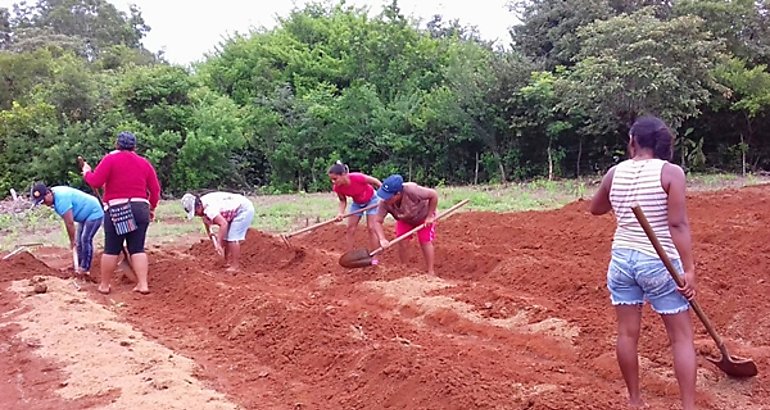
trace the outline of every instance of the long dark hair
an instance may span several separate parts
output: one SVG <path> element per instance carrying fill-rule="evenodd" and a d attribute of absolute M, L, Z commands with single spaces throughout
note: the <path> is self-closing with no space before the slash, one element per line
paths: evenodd
<path fill-rule="evenodd" d="M 669 161 L 673 158 L 673 134 L 664 121 L 659 118 L 651 116 L 644 116 L 636 119 L 629 132 L 640 148 L 651 149 L 656 158 Z"/>
<path fill-rule="evenodd" d="M 340 161 L 338 161 L 330 167 L 329 168 L 327 172 L 328 174 L 343 175 L 348 173 L 349 171 L 349 167 L 345 164 Z"/>

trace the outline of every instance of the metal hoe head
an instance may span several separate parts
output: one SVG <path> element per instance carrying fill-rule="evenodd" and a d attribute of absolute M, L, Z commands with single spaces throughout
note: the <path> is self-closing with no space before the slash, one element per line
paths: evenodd
<path fill-rule="evenodd" d="M 354 249 L 342 255 L 339 260 L 340 265 L 346 268 L 358 268 L 371 266 L 373 258 L 369 251 L 365 249 Z"/>
<path fill-rule="evenodd" d="M 751 360 L 738 357 L 732 357 L 728 355 L 722 355 L 721 359 L 717 359 L 706 357 L 706 359 L 715 365 L 727 375 L 738 378 L 746 378 L 755 376 L 759 373 L 755 363 Z"/>

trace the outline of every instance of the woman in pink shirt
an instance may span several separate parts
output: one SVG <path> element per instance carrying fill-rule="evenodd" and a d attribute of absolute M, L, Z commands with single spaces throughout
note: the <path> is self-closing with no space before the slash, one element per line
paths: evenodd
<path fill-rule="evenodd" d="M 333 184 L 333 190 L 339 197 L 339 210 L 337 218 L 340 222 L 346 212 L 348 196 L 352 199 L 350 213 L 369 206 L 378 204 L 379 200 L 374 191 L 381 186 L 381 182 L 375 178 L 359 172 L 350 173 L 347 165 L 338 161 L 328 169 L 329 178 Z M 375 232 L 374 227 L 377 211 L 377 206 L 362 213 L 367 214 L 367 225 L 369 233 L 370 242 L 374 249 L 378 246 L 379 242 Z M 360 220 L 361 214 L 349 216 L 346 234 L 346 241 L 349 249 L 353 247 L 355 231 Z"/>
<path fill-rule="evenodd" d="M 136 137 L 131 132 L 119 132 L 116 144 L 116 150 L 106 155 L 93 171 L 88 163 L 84 163 L 82 169 L 84 180 L 94 189 L 104 188 L 103 202 L 106 208 L 104 219 L 104 250 L 101 260 L 101 281 L 97 290 L 104 294 L 109 293 L 112 274 L 117 265 L 118 257 L 125 243 L 137 281 L 134 291 L 148 295 L 148 260 L 145 250 L 146 233 L 160 199 L 161 187 L 155 170 L 149 161 L 136 153 Z"/>

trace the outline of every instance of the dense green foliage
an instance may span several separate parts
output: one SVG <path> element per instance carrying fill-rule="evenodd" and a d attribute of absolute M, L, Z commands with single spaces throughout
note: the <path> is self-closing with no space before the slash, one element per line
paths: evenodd
<path fill-rule="evenodd" d="M 656 114 L 667 120 L 678 134 L 676 160 L 689 169 L 760 170 L 770 166 L 770 72 L 770 8 L 765 0 L 521 0 L 511 6 L 511 47 L 500 49 L 482 41 L 473 29 L 437 16 L 424 26 L 401 14 L 396 1 L 375 15 L 344 5 L 312 4 L 283 18 L 275 28 L 233 37 L 222 43 L 216 52 L 190 69 L 171 65 L 142 47 L 148 29 L 138 8 L 124 14 L 105 0 L 39 0 L 35 5 L 17 4 L 12 10 L 0 9 L 0 190 L 25 188 L 34 180 L 82 185 L 74 167 L 77 154 L 95 162 L 112 146 L 116 132 L 126 129 L 138 134 L 141 152 L 156 164 L 166 194 L 177 194 L 188 189 L 217 188 L 280 191 L 329 189 L 326 168 L 338 158 L 359 170 L 383 177 L 394 171 L 427 185 L 511 181 L 542 176 L 557 178 L 599 173 L 623 157 L 629 124 L 641 114 Z"/>

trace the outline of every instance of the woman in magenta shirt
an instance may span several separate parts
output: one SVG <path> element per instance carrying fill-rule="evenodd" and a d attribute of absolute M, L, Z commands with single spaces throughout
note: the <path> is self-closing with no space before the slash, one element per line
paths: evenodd
<path fill-rule="evenodd" d="M 155 170 L 148 160 L 136 153 L 136 137 L 131 132 L 120 132 L 117 137 L 116 150 L 106 155 L 93 171 L 88 163 L 84 163 L 82 171 L 85 181 L 94 189 L 104 188 L 103 202 L 106 207 L 104 222 L 104 250 L 101 261 L 101 280 L 98 291 L 105 294 L 109 293 L 112 273 L 116 269 L 119 254 L 122 250 L 125 242 L 137 280 L 134 290 L 143 294 L 149 293 L 148 282 L 148 260 L 145 250 L 146 233 L 150 222 L 154 217 L 155 209 L 159 202 L 161 189 Z"/>
<path fill-rule="evenodd" d="M 346 165 L 339 161 L 328 169 L 328 175 L 333 184 L 333 190 L 339 197 L 339 211 L 336 219 L 341 221 L 346 210 L 348 197 L 352 198 L 350 213 L 369 206 L 378 204 L 379 200 L 374 191 L 381 186 L 381 182 L 377 179 L 362 173 L 355 172 L 351 173 Z M 379 243 L 374 227 L 377 211 L 377 206 L 362 213 L 367 214 L 367 225 L 369 233 L 370 243 L 373 249 L 377 247 Z M 355 231 L 361 218 L 361 214 L 349 216 L 346 234 L 346 242 L 349 249 L 353 247 Z"/>

